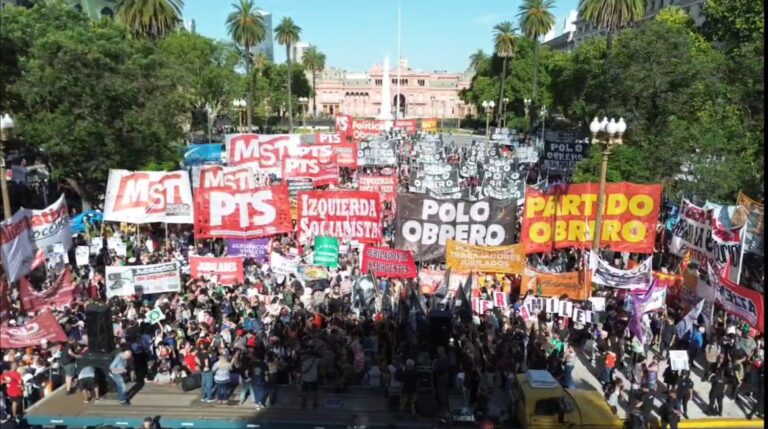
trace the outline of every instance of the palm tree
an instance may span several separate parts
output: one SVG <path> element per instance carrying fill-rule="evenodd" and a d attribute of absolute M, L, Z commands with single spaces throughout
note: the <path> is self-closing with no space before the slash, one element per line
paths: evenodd
<path fill-rule="evenodd" d="M 607 32 L 607 55 L 610 55 L 612 40 L 612 36 L 614 32 L 630 26 L 635 22 L 642 18 L 645 12 L 645 0 L 579 0 L 579 16 L 584 20 L 591 23 Z"/>
<path fill-rule="evenodd" d="M 310 70 L 312 74 L 313 108 L 313 116 L 316 116 L 317 111 L 316 106 L 316 73 L 324 70 L 326 57 L 323 53 L 318 50 L 315 46 L 310 46 L 304 53 L 302 59 L 305 69 Z"/>
<path fill-rule="evenodd" d="M 479 49 L 472 54 L 471 54 L 469 58 L 470 62 L 470 66 L 473 70 L 477 71 L 480 66 L 488 57 L 486 53 L 481 49 Z"/>
<path fill-rule="evenodd" d="M 166 36 L 176 29 L 181 20 L 181 14 L 183 6 L 183 0 L 120 0 L 117 6 L 117 19 L 129 28 L 133 35 L 139 37 L 145 37 L 155 39 L 161 38 Z"/>
<path fill-rule="evenodd" d="M 532 40 L 534 48 L 533 54 L 534 62 L 534 67 L 532 89 L 532 99 L 535 106 L 537 98 L 538 58 L 538 54 L 539 38 L 547 34 L 553 27 L 555 23 L 555 17 L 550 11 L 554 6 L 554 0 L 524 0 L 519 9 L 518 17 L 520 22 L 520 26 L 525 36 Z"/>
<path fill-rule="evenodd" d="M 509 58 L 514 58 L 518 47 L 518 39 L 515 33 L 515 29 L 512 23 L 507 20 L 494 26 L 494 46 L 496 55 L 502 59 L 501 87 L 497 112 L 499 116 L 499 123 L 501 119 L 501 108 L 504 95 L 507 62 Z"/>
<path fill-rule="evenodd" d="M 288 67 L 287 82 L 288 109 L 289 125 L 289 129 L 293 131 L 292 91 L 291 87 L 292 79 L 292 66 L 291 49 L 300 39 L 301 28 L 295 24 L 290 17 L 284 17 L 279 25 L 275 29 L 275 38 L 280 45 L 284 45 L 286 50 L 286 59 Z"/>
<path fill-rule="evenodd" d="M 263 41 L 266 33 L 266 29 L 262 15 L 256 9 L 252 0 L 240 0 L 240 2 L 232 4 L 234 11 L 229 14 L 226 21 L 226 25 L 229 33 L 235 43 L 242 47 L 247 78 L 246 101 L 246 109 L 248 133 L 252 131 L 252 123 L 253 109 L 252 102 L 251 67 L 252 63 L 251 54 L 251 49 Z"/>

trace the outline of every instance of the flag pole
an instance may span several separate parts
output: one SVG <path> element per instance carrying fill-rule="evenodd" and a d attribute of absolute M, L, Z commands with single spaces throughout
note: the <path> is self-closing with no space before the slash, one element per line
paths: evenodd
<path fill-rule="evenodd" d="M 736 284 L 740 284 L 741 275 L 742 273 L 743 261 L 745 252 L 746 242 L 746 237 L 748 233 L 749 222 L 749 218 L 746 216 L 746 223 L 742 226 L 741 235 L 742 233 L 741 242 L 740 257 L 738 267 L 737 275 L 736 280 Z"/>

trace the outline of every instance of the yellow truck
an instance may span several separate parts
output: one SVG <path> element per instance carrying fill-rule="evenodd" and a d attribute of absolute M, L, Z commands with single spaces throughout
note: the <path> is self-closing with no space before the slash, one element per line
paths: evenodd
<path fill-rule="evenodd" d="M 580 429 L 623 429 L 626 421 L 613 414 L 601 392 L 563 388 L 548 371 L 540 370 L 530 370 L 525 373 L 517 375 L 515 384 L 511 390 L 512 411 L 521 429 L 547 429 L 551 428 Z M 764 420 L 730 419 L 686 419 L 679 422 L 679 429 L 719 429 L 744 429 L 763 428 Z"/>

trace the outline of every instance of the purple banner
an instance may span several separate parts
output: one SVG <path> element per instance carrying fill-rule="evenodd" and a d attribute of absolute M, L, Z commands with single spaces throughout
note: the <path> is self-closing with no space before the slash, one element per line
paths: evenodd
<path fill-rule="evenodd" d="M 269 261 L 270 247 L 270 238 L 259 238 L 257 239 L 226 239 L 228 257 L 229 256 L 243 256 L 248 258 L 252 258 L 259 263 L 265 263 Z"/>

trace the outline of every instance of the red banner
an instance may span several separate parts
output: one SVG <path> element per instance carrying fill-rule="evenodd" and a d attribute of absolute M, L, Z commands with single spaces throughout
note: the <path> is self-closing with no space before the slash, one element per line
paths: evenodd
<path fill-rule="evenodd" d="M 529 187 L 526 193 L 522 224 L 521 242 L 525 244 L 526 253 L 540 253 L 562 248 L 575 247 L 591 248 L 598 204 L 599 184 L 588 183 L 567 185 L 564 190 L 555 187 L 555 192 L 545 193 Z M 662 185 L 639 185 L 628 183 L 607 183 L 606 188 L 606 195 L 599 245 L 620 252 L 653 253 L 662 189 Z"/>
<path fill-rule="evenodd" d="M 189 258 L 190 268 L 190 274 L 192 278 L 199 279 L 204 276 L 205 278 L 210 279 L 214 276 L 218 276 L 218 284 L 225 285 L 242 284 L 244 281 L 243 257 L 210 257 L 192 256 Z"/>
<path fill-rule="evenodd" d="M 347 142 L 351 138 L 352 134 L 352 127 L 351 129 L 352 121 L 352 117 L 349 115 L 336 115 L 335 120 L 335 129 L 336 133 L 340 136 L 343 142 Z"/>
<path fill-rule="evenodd" d="M 412 252 L 380 247 L 366 245 L 363 251 L 361 271 L 365 274 L 371 270 L 376 277 L 397 278 L 414 278 L 418 275 Z"/>
<path fill-rule="evenodd" d="M 41 309 L 59 307 L 71 304 L 75 298 L 75 284 L 72 280 L 72 272 L 70 267 L 66 267 L 59 276 L 53 285 L 45 290 L 38 292 L 34 290 L 28 280 L 24 276 L 20 280 L 20 297 L 22 310 L 26 312 L 33 312 Z"/>
<path fill-rule="evenodd" d="M 42 313 L 28 321 L 27 323 L 21 326 L 15 327 L 4 326 L 0 327 L 0 348 L 7 349 L 14 349 L 35 346 L 39 346 L 44 339 L 50 344 L 66 342 L 67 338 L 66 334 L 54 315 L 49 311 L 43 311 Z"/>
<path fill-rule="evenodd" d="M 283 158 L 294 151 L 300 144 L 300 136 L 296 134 L 268 135 L 246 134 L 228 135 L 226 140 L 227 160 L 228 165 L 232 166 L 253 164 L 258 165 L 259 170 L 280 176 Z"/>
<path fill-rule="evenodd" d="M 357 143 L 351 142 L 347 143 L 337 144 L 333 145 L 333 149 L 336 156 L 336 162 L 339 167 L 343 167 L 347 168 L 356 169 L 358 160 L 357 155 Z"/>
<path fill-rule="evenodd" d="M 409 135 L 415 135 L 417 131 L 417 119 L 403 119 L 394 121 L 394 128 L 398 128 L 403 130 Z"/>
<path fill-rule="evenodd" d="M 342 137 L 339 133 L 335 132 L 336 133 L 316 133 L 315 138 L 315 144 L 321 145 L 328 144 L 332 144 L 330 145 L 345 143 Z"/>
<path fill-rule="evenodd" d="M 378 193 L 357 191 L 298 191 L 298 238 L 300 243 L 306 243 L 309 237 L 326 236 L 335 237 L 344 240 L 355 240 L 368 243 L 378 243 L 381 239 L 380 214 L 379 208 L 380 201 Z"/>
<path fill-rule="evenodd" d="M 397 193 L 397 178 L 394 176 L 358 176 L 359 191 L 376 192 L 380 194 L 382 203 L 386 201 L 390 202 L 391 209 L 394 211 L 395 209 Z"/>
<path fill-rule="evenodd" d="M 11 302 L 10 297 L 10 288 L 6 280 L 2 279 L 0 282 L 0 324 L 6 323 L 4 322 L 10 319 Z"/>
<path fill-rule="evenodd" d="M 312 146 L 301 146 L 295 149 L 295 153 L 287 155 L 283 160 L 282 173 L 283 179 L 296 179 L 307 178 L 312 180 L 314 186 L 319 186 L 331 184 L 337 184 L 339 181 L 339 171 L 334 151 L 332 145 L 314 145 Z"/>
<path fill-rule="evenodd" d="M 195 205 L 195 235 L 199 238 L 254 238 L 292 232 L 291 207 L 287 186 L 280 185 L 239 191 L 221 187 L 196 190 L 194 195 Z"/>

